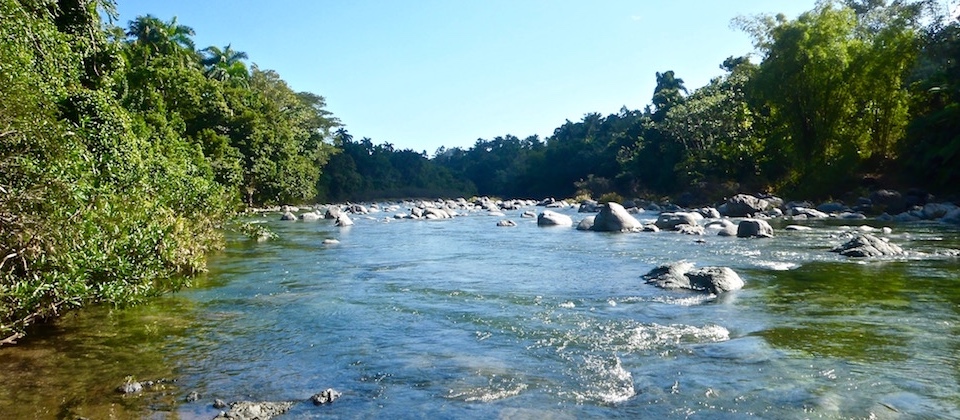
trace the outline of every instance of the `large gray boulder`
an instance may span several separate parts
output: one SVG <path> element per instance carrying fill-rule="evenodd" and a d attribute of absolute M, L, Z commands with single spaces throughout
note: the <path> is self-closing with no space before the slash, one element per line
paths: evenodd
<path fill-rule="evenodd" d="M 674 230 L 680 225 L 685 225 L 683 224 L 694 226 L 698 225 L 698 220 L 703 218 L 698 214 L 694 215 L 693 213 L 681 212 L 677 212 L 675 213 L 661 213 L 655 223 L 658 228 L 664 230 Z"/>
<path fill-rule="evenodd" d="M 628 212 L 620 203 L 609 202 L 600 206 L 600 210 L 595 218 L 592 230 L 606 232 L 622 232 L 635 231 L 642 228 L 642 224 Z"/>
<path fill-rule="evenodd" d="M 902 256 L 906 254 L 900 247 L 868 233 L 857 233 L 854 237 L 847 242 L 832 249 L 831 252 L 835 252 L 845 256 L 860 258 L 888 256 Z"/>
<path fill-rule="evenodd" d="M 573 226 L 573 222 L 572 217 L 549 210 L 546 210 L 538 215 L 537 222 L 538 226 Z"/>
<path fill-rule="evenodd" d="M 734 223 L 727 219 L 721 219 L 719 220 L 713 221 L 707 224 L 705 228 L 717 231 L 718 236 L 732 237 L 736 235 L 738 227 Z"/>
<path fill-rule="evenodd" d="M 341 227 L 348 227 L 353 225 L 354 223 L 351 218 L 347 215 L 348 214 L 344 212 L 339 215 L 335 221 L 335 225 Z"/>
<path fill-rule="evenodd" d="M 579 222 L 576 228 L 577 230 L 586 231 L 592 230 L 595 223 L 596 215 L 592 215 L 586 217 Z"/>
<path fill-rule="evenodd" d="M 286 213 L 285 211 L 281 217 L 282 222 L 283 221 L 295 221 L 298 219 L 296 215 L 292 212 L 287 211 Z"/>
<path fill-rule="evenodd" d="M 754 237 L 771 238 L 775 235 L 772 227 L 766 221 L 757 219 L 752 219 L 750 220 L 744 220 L 739 223 L 736 236 L 740 238 L 749 238 Z"/>
<path fill-rule="evenodd" d="M 328 207 L 324 217 L 326 219 L 332 220 L 336 220 L 343 212 L 340 207 L 336 206 L 331 206 L 329 207 Z"/>
<path fill-rule="evenodd" d="M 724 216 L 731 217 L 743 217 L 752 216 L 759 213 L 762 213 L 771 207 L 769 202 L 751 195 L 745 194 L 738 194 L 728 200 L 718 208 L 719 213 Z"/>
<path fill-rule="evenodd" d="M 684 289 L 707 292 L 715 294 L 741 289 L 745 284 L 736 272 L 726 267 L 706 267 L 699 269 L 694 269 L 694 264 L 687 262 L 680 262 L 657 267 L 641 277 L 648 283 L 666 289 Z"/>

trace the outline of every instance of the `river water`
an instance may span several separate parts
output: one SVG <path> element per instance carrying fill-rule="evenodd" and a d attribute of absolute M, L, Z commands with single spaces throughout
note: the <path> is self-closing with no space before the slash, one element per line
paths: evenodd
<path fill-rule="evenodd" d="M 578 231 L 568 227 L 543 228 L 511 211 L 516 228 L 495 227 L 498 218 L 475 212 L 451 220 L 394 220 L 383 213 L 357 218 L 354 226 L 340 229 L 329 222 L 281 222 L 275 213 L 262 219 L 281 239 L 260 243 L 230 235 L 226 250 L 211 257 L 209 272 L 188 289 L 134 308 L 80 310 L 32 333 L 20 346 L 0 349 L 0 412 L 4 418 L 213 418 L 212 400 L 298 401 L 287 417 L 382 418 L 590 418 L 622 417 L 797 418 L 960 418 L 960 261 L 936 253 L 960 246 L 958 229 L 943 224 L 897 224 L 831 220 L 802 222 L 814 230 L 783 231 L 784 221 L 772 221 L 778 236 L 765 240 L 655 233 L 612 234 Z M 719 296 L 658 289 L 639 277 L 658 265 L 682 260 L 735 269 L 747 283 L 744 289 Z M 845 231 L 863 225 L 893 227 L 890 239 L 912 253 L 910 258 L 856 261 L 828 252 Z M 113 390 L 127 379 L 159 381 L 139 394 L 122 395 Z M 306 400 L 328 387 L 344 395 L 331 405 L 317 407 Z M 201 395 L 198 401 L 185 401 L 191 391 Z M 638 214 L 640 220 L 655 220 L 656 214 Z"/>

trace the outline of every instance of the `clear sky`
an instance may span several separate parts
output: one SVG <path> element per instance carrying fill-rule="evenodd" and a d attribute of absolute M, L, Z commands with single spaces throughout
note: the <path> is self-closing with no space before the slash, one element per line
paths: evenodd
<path fill-rule="evenodd" d="M 193 27 L 197 48 L 230 44 L 262 68 L 276 70 L 296 91 L 309 91 L 326 97 L 328 106 L 355 138 L 370 137 L 376 145 L 384 142 L 432 154 L 439 146 L 469 148 L 477 139 L 512 134 L 522 138 L 536 133 L 544 139 L 567 120 L 578 121 L 587 113 L 615 114 L 622 107 L 641 109 L 649 103 L 655 86 L 655 73 L 673 69 L 691 91 L 723 73 L 718 67 L 727 56 L 739 56 L 752 52 L 751 38 L 729 24 L 734 16 L 783 13 L 791 19 L 815 6 L 815 0 L 395 0 L 117 0 L 121 27 L 138 15 L 152 14 L 164 20 L 177 16 L 179 23 Z"/>

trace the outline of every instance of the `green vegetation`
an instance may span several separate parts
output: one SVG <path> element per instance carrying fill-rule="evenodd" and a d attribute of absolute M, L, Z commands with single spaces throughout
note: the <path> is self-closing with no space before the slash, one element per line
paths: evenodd
<path fill-rule="evenodd" d="M 534 197 L 569 196 L 586 192 L 596 197 L 613 191 L 628 196 L 696 191 L 709 200 L 740 190 L 775 190 L 781 193 L 813 198 L 841 195 L 857 187 L 864 176 L 879 177 L 893 186 L 915 184 L 946 192 L 960 180 L 960 75 L 956 59 L 960 51 L 960 22 L 951 19 L 931 1 L 825 0 L 793 21 L 780 16 L 743 17 L 734 22 L 754 39 L 760 62 L 754 64 L 748 56 L 727 58 L 720 66 L 726 72 L 692 93 L 672 70 L 657 74 L 651 105 L 642 111 L 625 109 L 613 115 L 588 114 L 579 122 L 566 122 L 544 141 L 534 137 L 522 141 L 509 135 L 491 141 L 480 139 L 471 149 L 438 149 L 435 161 L 475 183 L 479 194 Z"/>
<path fill-rule="evenodd" d="M 15 341 L 27 324 L 88 303 L 129 304 L 187 284 L 187 276 L 205 269 L 205 254 L 221 244 L 219 229 L 240 204 L 270 204 L 315 200 L 321 168 L 336 150 L 326 139 L 339 122 L 324 110 L 324 99 L 316 94 L 294 92 L 274 71 L 245 67 L 243 52 L 213 47 L 197 52 L 192 43 L 193 30 L 173 20 L 166 21 L 150 16 L 137 17 L 126 30 L 101 22 L 101 16 L 115 16 L 111 1 L 0 0 L 0 217 L 0 341 Z"/>
<path fill-rule="evenodd" d="M 758 57 L 731 57 L 721 64 L 724 73 L 693 92 L 673 70 L 657 73 L 651 105 L 642 110 L 623 109 L 614 115 L 586 114 L 580 122 L 566 121 L 547 138 L 507 136 L 477 140 L 472 148 L 440 148 L 433 157 L 366 138 L 357 141 L 326 108 L 323 96 L 293 90 L 276 72 L 245 64 L 246 54 L 230 46 L 196 49 L 193 29 L 176 21 L 141 15 L 122 28 L 111 24 L 115 16 L 113 0 L 0 0 L 0 253 L 0 343 L 17 338 L 28 323 L 89 303 L 128 304 L 187 284 L 187 276 L 205 269 L 205 254 L 220 245 L 223 223 L 243 206 L 423 196 L 598 197 L 603 201 L 643 195 L 693 191 L 708 199 L 739 190 L 771 190 L 809 197 L 838 195 L 850 190 L 866 175 L 948 191 L 960 178 L 960 24 L 929 0 L 825 0 L 793 21 L 781 16 L 744 17 L 734 22 L 754 39 Z M 242 226 L 243 231 L 256 238 L 269 239 L 262 227 Z"/>

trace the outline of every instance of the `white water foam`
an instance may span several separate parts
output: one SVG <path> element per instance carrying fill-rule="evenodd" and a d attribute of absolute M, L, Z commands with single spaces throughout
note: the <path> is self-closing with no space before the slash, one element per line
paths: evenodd
<path fill-rule="evenodd" d="M 623 368 L 622 363 L 619 357 L 605 358 L 593 355 L 584 355 L 580 370 L 580 378 L 583 390 L 572 392 L 579 402 L 590 401 L 598 401 L 608 404 L 614 404 L 624 402 L 636 395 L 632 374 L 627 370 Z"/>

